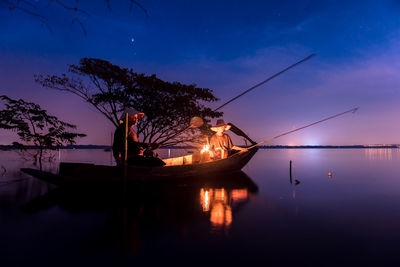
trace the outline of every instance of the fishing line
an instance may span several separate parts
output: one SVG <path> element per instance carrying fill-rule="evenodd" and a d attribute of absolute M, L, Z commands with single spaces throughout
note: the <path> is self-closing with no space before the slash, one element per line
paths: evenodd
<path fill-rule="evenodd" d="M 310 59 L 316 55 L 314 54 L 312 54 L 307 57 L 301 60 L 294 64 L 275 74 L 263 81 L 253 86 L 237 96 L 231 99 L 225 103 L 214 110 L 215 111 L 219 110 L 220 109 L 230 103 L 247 93 L 256 88 L 264 84 L 269 81 L 285 72 L 290 69 Z"/>
<path fill-rule="evenodd" d="M 354 113 L 360 108 L 358 107 L 351 109 L 341 113 L 328 117 L 318 121 L 301 127 L 287 132 L 283 133 L 279 135 L 265 140 L 261 142 L 251 146 L 246 149 L 249 149 L 253 148 L 255 147 L 272 140 L 289 134 L 309 127 L 320 123 L 334 118 L 345 114 L 350 112 Z"/>

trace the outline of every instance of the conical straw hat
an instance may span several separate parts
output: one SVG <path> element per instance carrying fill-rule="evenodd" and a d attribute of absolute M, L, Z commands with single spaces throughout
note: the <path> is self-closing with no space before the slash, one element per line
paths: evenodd
<path fill-rule="evenodd" d="M 211 130 L 217 132 L 218 130 L 218 128 L 223 127 L 224 127 L 224 131 L 226 131 L 230 129 L 231 127 L 231 126 L 225 123 L 223 119 L 218 119 L 216 125 L 211 127 Z"/>

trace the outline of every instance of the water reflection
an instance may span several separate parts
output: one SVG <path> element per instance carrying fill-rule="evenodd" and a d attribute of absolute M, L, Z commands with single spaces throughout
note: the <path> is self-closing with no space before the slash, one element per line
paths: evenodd
<path fill-rule="evenodd" d="M 373 161 L 374 160 L 381 160 L 392 161 L 393 157 L 393 152 L 394 150 L 390 148 L 386 149 L 382 149 L 378 148 L 380 149 L 365 149 L 365 157 L 369 160 Z"/>
<path fill-rule="evenodd" d="M 82 189 L 52 188 L 45 183 L 16 171 L 23 167 L 32 167 L 12 156 L 11 152 L 0 153 L 0 164 L 6 168 L 6 173 L 0 177 L 0 229 L 2 256 L 2 266 L 48 266 L 55 263 L 64 266 L 70 266 L 79 262 L 83 265 L 108 266 L 158 266 L 169 263 L 177 265 L 235 265 L 252 266 L 266 265 L 279 266 L 318 266 L 322 265 L 335 266 L 350 265 L 398 266 L 397 253 L 400 219 L 400 189 L 399 149 L 392 149 L 391 157 L 375 157 L 385 150 L 337 149 L 319 149 L 319 159 L 311 155 L 311 150 L 292 150 L 290 157 L 286 150 L 261 150 L 245 169 L 257 183 L 261 191 L 247 176 L 234 180 L 201 179 L 193 183 L 149 185 L 130 188 L 125 196 L 120 188 L 111 188 L 95 191 L 91 188 Z M 70 161 L 91 159 L 107 162 L 109 154 L 97 151 L 66 151 L 60 156 L 71 155 Z M 292 185 L 288 183 L 290 159 L 294 164 Z M 302 184 L 295 186 L 295 178 L 301 179 Z M 328 171 L 332 173 L 332 180 L 327 177 Z"/>
<path fill-rule="evenodd" d="M 232 221 L 232 211 L 228 200 L 229 196 L 227 191 L 223 188 L 217 189 L 204 190 L 202 187 L 200 194 L 204 193 L 207 197 L 204 197 L 205 202 L 201 204 L 203 204 L 203 211 L 208 212 L 211 205 L 210 217 L 210 221 L 213 227 L 213 230 L 217 230 L 225 226 L 228 228 Z"/>
<path fill-rule="evenodd" d="M 107 212 L 105 226 L 106 239 L 105 243 L 117 245 L 127 253 L 138 253 L 148 249 L 143 242 L 148 239 L 151 233 L 157 232 L 166 227 L 175 230 L 178 237 L 182 239 L 186 239 L 198 234 L 197 226 L 208 222 L 207 232 L 228 234 L 228 230 L 232 223 L 234 214 L 239 212 L 239 208 L 249 201 L 250 197 L 258 192 L 258 187 L 245 173 L 241 172 L 227 177 L 216 177 L 212 179 L 201 177 L 190 182 L 170 183 L 160 183 L 147 185 L 139 184 L 125 190 L 126 194 L 122 194 L 122 188 L 111 188 L 94 190 L 65 188 L 59 187 L 29 202 L 23 207 L 23 211 L 29 213 L 36 213 L 48 209 L 53 206 L 57 206 L 70 213 L 98 211 Z"/>
<path fill-rule="evenodd" d="M 211 226 L 211 232 L 217 232 L 223 230 L 228 230 L 232 222 L 233 217 L 232 214 L 232 208 L 237 206 L 242 203 L 245 203 L 249 198 L 249 192 L 248 188 L 240 188 L 236 189 L 228 190 L 224 188 L 200 188 L 200 204 L 202 207 L 203 212 L 209 215 Z"/>

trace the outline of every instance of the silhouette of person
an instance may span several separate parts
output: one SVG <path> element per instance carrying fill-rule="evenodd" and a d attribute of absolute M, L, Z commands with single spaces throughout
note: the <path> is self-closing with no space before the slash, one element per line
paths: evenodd
<path fill-rule="evenodd" d="M 149 166 L 166 165 L 163 161 L 157 158 L 148 156 L 149 152 L 145 158 L 142 152 L 146 149 L 154 150 L 160 146 L 157 144 L 150 144 L 139 142 L 138 139 L 137 134 L 133 128 L 137 124 L 138 120 L 144 117 L 144 113 L 143 113 L 131 108 L 125 110 L 120 120 L 120 124 L 117 128 L 114 134 L 113 150 L 113 154 L 116 161 L 117 165 L 123 164 L 124 160 L 124 152 L 125 142 L 124 138 L 125 128 L 125 114 L 128 113 L 128 125 L 127 144 L 128 142 L 127 160 L 129 165 L 145 165 Z"/>

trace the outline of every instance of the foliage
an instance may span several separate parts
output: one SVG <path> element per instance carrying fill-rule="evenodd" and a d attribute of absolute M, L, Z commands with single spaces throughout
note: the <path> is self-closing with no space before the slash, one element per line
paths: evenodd
<path fill-rule="evenodd" d="M 214 112 L 202 103 L 210 102 L 219 100 L 212 94 L 211 89 L 201 88 L 197 88 L 195 84 L 190 85 L 186 85 L 176 82 L 172 83 L 163 81 L 159 79 L 154 75 L 148 77 L 142 74 L 136 76 L 136 89 L 128 91 L 129 95 L 133 96 L 130 103 L 133 107 L 144 112 L 146 116 L 138 122 L 137 128 L 139 133 L 143 134 L 143 140 L 151 142 L 157 142 L 169 144 L 175 144 L 181 142 L 195 142 L 199 137 L 196 130 L 191 130 L 182 135 L 178 135 L 175 140 L 167 141 L 174 135 L 188 127 L 190 119 L 195 116 L 202 117 L 206 122 L 210 122 L 208 118 L 213 118 L 221 116 L 222 112 Z"/>
<path fill-rule="evenodd" d="M 75 125 L 64 122 L 55 117 L 50 115 L 37 104 L 30 102 L 26 102 L 22 99 L 16 100 L 10 98 L 4 95 L 1 95 L 0 99 L 4 101 L 5 109 L 0 110 L 0 129 L 11 130 L 16 132 L 23 144 L 17 142 L 13 142 L 13 145 L 17 147 L 23 148 L 24 145 L 33 145 L 39 147 L 40 159 L 41 159 L 43 149 L 58 147 L 67 144 L 74 144 L 76 138 L 86 136 L 85 134 L 69 132 L 68 129 L 76 129 Z"/>
<path fill-rule="evenodd" d="M 121 68 L 106 61 L 97 59 L 83 58 L 78 65 L 70 65 L 68 70 L 70 77 L 65 74 L 60 76 L 54 75 L 39 75 L 34 77 L 36 81 L 45 87 L 71 93 L 81 98 L 86 101 L 98 111 L 102 114 L 117 127 L 119 124 L 119 114 L 123 111 L 124 107 L 128 105 L 129 97 L 126 89 L 134 87 L 134 78 L 135 74 L 130 70 L 125 68 Z"/>
<path fill-rule="evenodd" d="M 138 137 L 144 142 L 156 142 L 170 145 L 179 143 L 196 141 L 199 137 L 199 132 L 192 129 L 170 140 L 169 139 L 187 127 L 191 118 L 195 116 L 202 117 L 207 123 L 212 118 L 223 116 L 221 112 L 214 112 L 204 104 L 218 100 L 208 88 L 198 88 L 195 84 L 187 85 L 176 82 L 169 82 L 163 81 L 154 75 L 149 76 L 135 73 L 132 69 L 122 68 L 107 61 L 99 59 L 83 58 L 78 65 L 69 65 L 69 74 L 55 75 L 41 75 L 35 76 L 35 80 L 46 88 L 50 88 L 74 94 L 86 101 L 117 127 L 120 122 L 120 118 L 125 108 L 132 107 L 146 114 L 144 118 L 140 119 L 137 126 Z"/>

